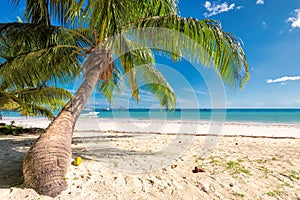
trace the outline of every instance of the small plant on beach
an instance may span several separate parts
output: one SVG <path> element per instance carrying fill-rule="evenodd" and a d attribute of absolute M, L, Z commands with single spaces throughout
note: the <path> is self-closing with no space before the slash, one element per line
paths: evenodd
<path fill-rule="evenodd" d="M 200 163 L 202 164 L 198 164 L 198 168 L 204 171 L 205 171 L 205 167 L 204 163 Z"/>
<path fill-rule="evenodd" d="M 21 176 L 18 181 L 13 182 L 9 184 L 9 187 L 12 187 L 20 185 L 24 183 L 24 176 Z"/>
<path fill-rule="evenodd" d="M 118 163 L 116 162 L 112 163 L 114 164 L 114 168 L 118 168 Z"/>
<path fill-rule="evenodd" d="M 218 163 L 219 161 L 216 157 L 212 156 L 210 156 L 210 163 Z"/>
<path fill-rule="evenodd" d="M 299 172 L 298 172 L 294 170 L 291 170 L 287 172 L 288 176 L 293 179 L 300 180 L 300 177 Z"/>
<path fill-rule="evenodd" d="M 294 188 L 292 185 L 284 181 L 281 182 L 283 182 L 282 186 L 285 187 Z"/>
<path fill-rule="evenodd" d="M 234 175 L 242 173 L 249 175 L 250 175 L 250 170 L 247 169 L 243 166 L 237 161 L 233 161 L 231 160 L 227 162 L 225 166 L 226 168 L 226 169 L 230 170 L 231 174 Z"/>
<path fill-rule="evenodd" d="M 204 158 L 196 156 L 198 155 L 193 155 L 194 158 L 196 163 L 200 161 L 204 161 L 206 159 Z"/>
<path fill-rule="evenodd" d="M 5 125 L 4 126 L 0 126 L 0 133 L 4 133 L 6 135 L 17 135 L 23 132 L 23 127 L 21 126 Z"/>
<path fill-rule="evenodd" d="M 279 196 L 281 192 L 278 190 L 273 190 L 268 192 L 267 191 L 267 195 L 275 197 L 273 196 Z"/>
<path fill-rule="evenodd" d="M 263 166 L 261 166 L 257 169 L 263 172 L 266 178 L 270 173 L 271 173 L 273 172 L 269 169 Z"/>
<path fill-rule="evenodd" d="M 237 192 L 236 191 L 235 196 L 240 197 L 245 197 L 245 194 Z"/>
<path fill-rule="evenodd" d="M 202 162 L 206 159 L 202 157 L 198 157 L 197 155 L 193 155 L 194 158 L 196 163 L 198 163 L 198 166 L 196 166 L 200 169 L 205 170 L 204 167 L 204 163 Z M 200 162 L 201 160 L 201 164 Z"/>

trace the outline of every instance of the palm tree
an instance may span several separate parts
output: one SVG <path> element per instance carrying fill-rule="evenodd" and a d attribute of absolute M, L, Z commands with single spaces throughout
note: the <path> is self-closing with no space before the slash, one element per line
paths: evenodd
<path fill-rule="evenodd" d="M 174 107 L 176 102 L 175 94 L 162 75 L 157 70 L 154 65 L 155 61 L 153 51 L 162 52 L 176 60 L 180 59 L 180 56 L 185 55 L 191 60 L 200 61 L 209 67 L 212 62 L 216 71 L 227 84 L 235 88 L 242 88 L 249 78 L 247 62 L 239 41 L 235 36 L 222 30 L 219 23 L 208 19 L 200 20 L 181 17 L 178 13 L 177 0 L 152 0 L 144 1 L 126 0 L 122 1 L 116 0 L 75 1 L 70 0 L 56 1 L 51 0 L 39 1 L 28 0 L 25 14 L 32 23 L 50 27 L 50 16 L 56 18 L 66 27 L 71 27 L 71 24 L 64 24 L 66 18 L 71 19 L 72 25 L 77 26 L 88 27 L 87 35 L 94 39 L 89 49 L 84 49 L 82 55 L 89 55 L 83 65 L 86 71 L 84 81 L 72 98 L 66 105 L 54 121 L 50 124 L 45 133 L 41 135 L 28 152 L 24 160 L 23 171 L 26 185 L 33 188 L 40 194 L 54 197 L 66 188 L 67 184 L 63 179 L 70 165 L 71 151 L 71 139 L 75 123 L 96 84 L 102 80 L 101 88 L 107 96 L 111 98 L 111 90 L 117 86 L 114 78 L 118 77 L 117 71 L 125 73 L 134 99 L 139 100 L 139 77 L 144 78 L 145 82 L 144 88 L 156 94 L 162 106 Z M 198 50 L 197 45 L 189 46 L 186 41 L 178 41 L 178 37 L 165 39 L 161 33 L 154 33 L 160 37 L 146 37 L 139 33 L 135 39 L 122 34 L 129 30 L 138 28 L 143 30 L 148 27 L 169 29 L 184 35 L 197 43 L 206 52 Z M 119 56 L 119 62 L 114 62 L 113 55 Z M 155 49 L 146 48 L 150 43 Z M 144 67 L 137 69 L 142 63 Z M 15 0 L 16 4 L 20 1 Z"/>

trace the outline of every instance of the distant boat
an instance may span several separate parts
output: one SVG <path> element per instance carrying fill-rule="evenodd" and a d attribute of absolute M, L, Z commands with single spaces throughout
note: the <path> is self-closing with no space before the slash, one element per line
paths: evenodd
<path fill-rule="evenodd" d="M 98 112 L 90 112 L 86 113 L 80 115 L 82 116 L 96 116 L 100 113 Z"/>
<path fill-rule="evenodd" d="M 102 111 L 110 111 L 111 109 L 107 107 L 107 108 L 102 109 Z"/>

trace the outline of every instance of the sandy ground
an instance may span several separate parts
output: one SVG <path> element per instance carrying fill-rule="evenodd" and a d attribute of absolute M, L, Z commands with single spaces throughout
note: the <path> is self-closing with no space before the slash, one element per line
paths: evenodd
<path fill-rule="evenodd" d="M 294 200 L 300 199 L 300 130 L 298 125 L 252 124 L 227 124 L 219 129 L 215 129 L 206 124 L 197 124 L 196 129 L 192 123 L 181 124 L 177 122 L 165 122 L 161 125 L 157 122 L 137 122 L 132 128 L 132 122 L 121 121 L 113 123 L 109 121 L 97 122 L 90 120 L 80 120 L 76 127 L 76 131 L 73 138 L 73 158 L 80 156 L 83 160 L 82 164 L 76 167 L 72 165 L 65 178 L 68 183 L 69 188 L 55 199 L 290 199 Z M 26 152 L 37 137 L 36 135 L 24 135 L 20 136 L 0 136 L 0 162 L 1 166 L 0 177 L 0 189 L 1 199 L 52 199 L 48 197 L 38 195 L 34 190 L 26 188 L 22 185 L 17 185 L 20 181 L 21 174 L 22 160 Z M 43 127 L 48 121 L 17 121 L 25 126 L 39 125 Z M 201 168 L 205 172 L 193 173 L 195 167 Z M 218 130 L 223 136 L 216 134 Z M 153 131 L 148 131 L 154 126 Z M 192 133 L 198 135 L 193 137 Z"/>

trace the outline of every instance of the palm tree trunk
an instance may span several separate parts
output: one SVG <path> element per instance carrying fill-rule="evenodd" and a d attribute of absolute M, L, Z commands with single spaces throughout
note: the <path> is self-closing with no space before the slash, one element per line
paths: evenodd
<path fill-rule="evenodd" d="M 71 141 L 75 123 L 95 86 L 111 60 L 109 58 L 111 57 L 108 51 L 103 48 L 101 51 L 95 52 L 86 59 L 85 66 L 87 66 L 87 71 L 84 82 L 82 84 L 75 94 L 62 110 L 58 116 L 49 126 L 44 133 L 40 135 L 40 136 L 30 149 L 26 155 L 23 164 L 23 172 L 25 181 L 25 185 L 34 189 L 40 194 L 55 197 L 68 187 L 64 177 L 69 168 L 71 161 Z"/>

